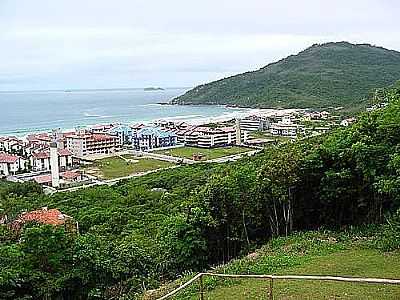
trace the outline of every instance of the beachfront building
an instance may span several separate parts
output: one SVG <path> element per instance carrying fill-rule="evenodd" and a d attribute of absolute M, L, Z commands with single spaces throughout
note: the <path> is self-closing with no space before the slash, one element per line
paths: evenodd
<path fill-rule="evenodd" d="M 237 144 L 236 129 L 235 127 L 231 127 L 213 128 L 202 126 L 200 126 L 186 133 L 184 141 L 185 145 L 203 148 L 207 148 L 220 147 Z M 241 130 L 240 132 L 241 142 L 246 142 L 248 138 L 248 134 L 247 131 Z"/>
<path fill-rule="evenodd" d="M 34 171 L 51 171 L 50 150 L 46 150 L 44 151 L 36 152 L 31 154 L 30 161 L 31 166 Z M 59 169 L 61 170 L 65 170 L 71 167 L 72 167 L 72 152 L 67 149 L 58 149 L 58 153 Z"/>
<path fill-rule="evenodd" d="M 162 130 L 156 127 L 145 127 L 133 133 L 132 144 L 135 150 L 145 151 L 151 149 L 165 147 L 175 146 L 177 142 L 177 137 L 174 133 Z"/>
<path fill-rule="evenodd" d="M 81 157 L 88 155 L 97 154 L 110 154 L 115 152 L 120 149 L 121 145 L 117 136 L 107 134 L 93 133 L 85 131 L 81 131 L 79 132 L 65 135 L 67 148 L 74 156 Z"/>
<path fill-rule="evenodd" d="M 25 170 L 25 160 L 22 158 L 18 156 L 5 153 L 0 153 L 0 175 L 1 175 L 5 176 L 14 175 L 18 172 Z"/>
<path fill-rule="evenodd" d="M 270 133 L 275 136 L 283 136 L 288 137 L 295 138 L 300 134 L 304 132 L 304 126 L 299 125 L 292 122 L 290 116 L 283 116 L 281 121 L 278 122 L 270 125 Z"/>
<path fill-rule="evenodd" d="M 239 120 L 241 121 L 240 122 L 240 126 L 241 130 L 250 131 L 265 131 L 269 129 L 270 127 L 270 121 L 268 118 L 257 116 L 250 116 Z"/>
<path fill-rule="evenodd" d="M 108 134 L 115 136 L 117 136 L 121 145 L 131 144 L 132 142 L 133 129 L 131 127 L 124 125 L 117 125 L 108 130 L 107 131 Z"/>

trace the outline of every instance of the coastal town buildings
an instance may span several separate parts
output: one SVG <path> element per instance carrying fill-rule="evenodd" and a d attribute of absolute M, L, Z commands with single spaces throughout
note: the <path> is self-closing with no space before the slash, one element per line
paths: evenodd
<path fill-rule="evenodd" d="M 175 146 L 177 142 L 177 137 L 174 133 L 167 131 L 161 129 L 156 127 L 145 127 L 133 133 L 132 141 L 132 145 L 135 150 L 145 151 L 156 148 L 164 147 L 168 147 Z"/>

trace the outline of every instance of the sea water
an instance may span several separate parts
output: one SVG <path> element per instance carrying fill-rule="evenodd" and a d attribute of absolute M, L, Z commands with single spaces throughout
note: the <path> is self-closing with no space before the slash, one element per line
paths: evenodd
<path fill-rule="evenodd" d="M 22 136 L 32 132 L 48 131 L 52 129 L 72 129 L 76 127 L 117 122 L 130 124 L 142 122 L 146 123 L 161 119 L 182 120 L 195 123 L 200 120 L 231 116 L 243 113 L 246 109 L 235 109 L 222 106 L 195 106 L 163 105 L 159 103 L 166 103 L 173 98 L 184 93 L 187 89 L 179 88 L 161 90 L 159 91 L 145 91 L 141 89 L 102 90 L 52 91 L 0 92 L 0 135 L 13 135 Z"/>

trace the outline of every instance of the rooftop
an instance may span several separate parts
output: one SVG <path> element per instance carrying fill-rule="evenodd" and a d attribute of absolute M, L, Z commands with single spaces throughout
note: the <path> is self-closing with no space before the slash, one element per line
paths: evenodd
<path fill-rule="evenodd" d="M 14 163 L 20 158 L 17 156 L 4 153 L 0 153 L 0 163 Z"/>

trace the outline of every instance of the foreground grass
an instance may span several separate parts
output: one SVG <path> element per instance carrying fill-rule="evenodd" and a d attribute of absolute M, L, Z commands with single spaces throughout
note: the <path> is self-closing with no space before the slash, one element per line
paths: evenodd
<path fill-rule="evenodd" d="M 389 255 L 385 255 L 375 250 L 357 249 L 359 250 L 346 250 L 336 253 L 312 259 L 309 263 L 295 267 L 282 268 L 275 274 L 284 275 L 292 274 L 295 275 L 323 275 L 364 277 L 399 278 L 400 258 L 400 253 L 394 253 Z M 400 299 L 400 286 L 369 284 L 311 281 L 304 281 L 285 280 L 274 282 L 274 299 Z M 258 280 L 241 280 L 236 282 L 231 280 L 231 286 L 218 288 L 207 292 L 205 299 L 266 299 L 268 294 L 268 281 Z M 196 300 L 196 296 L 190 298 Z"/>
<path fill-rule="evenodd" d="M 124 159 L 120 157 L 115 157 L 103 159 L 95 161 L 93 165 L 85 168 L 85 171 L 97 177 L 104 179 L 114 179 L 128 176 L 134 174 L 148 171 L 172 166 L 173 164 L 169 162 L 154 159 L 144 158 L 139 158 L 131 156 L 124 156 Z"/>
<path fill-rule="evenodd" d="M 365 277 L 400 278 L 400 252 L 383 253 L 374 246 L 375 235 L 355 233 L 349 234 L 341 234 L 318 232 L 307 232 L 273 240 L 263 247 L 245 258 L 235 260 L 226 265 L 217 268 L 212 272 L 232 274 L 321 275 Z M 274 281 L 274 299 L 400 299 L 400 286 L 333 282 L 309 281 Z M 205 277 L 204 282 L 206 290 L 205 299 L 267 299 L 269 281 L 256 279 L 228 279 L 212 277 Z M 198 285 L 195 284 L 172 299 L 198 299 Z M 180 281 L 174 283 L 175 287 L 188 280 L 192 276 L 187 276 Z M 165 288 L 170 291 L 173 286 Z"/>
<path fill-rule="evenodd" d="M 207 149 L 200 148 L 194 147 L 182 147 L 165 150 L 153 151 L 156 153 L 166 155 L 183 158 L 192 159 L 194 154 L 202 154 L 202 160 L 208 160 L 220 158 L 227 156 L 233 155 L 250 151 L 250 148 L 234 146 L 230 146 L 228 147 L 223 147 Z"/>

